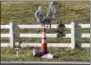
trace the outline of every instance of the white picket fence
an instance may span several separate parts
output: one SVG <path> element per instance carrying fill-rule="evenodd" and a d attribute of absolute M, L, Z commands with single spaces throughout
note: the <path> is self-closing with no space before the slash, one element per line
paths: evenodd
<path fill-rule="evenodd" d="M 77 28 L 90 28 L 90 24 L 76 24 L 73 22 L 70 23 L 72 24 L 65 24 L 66 28 L 70 28 L 71 29 L 71 33 L 67 33 L 65 37 L 62 38 L 71 38 L 71 43 L 47 43 L 48 47 L 69 47 L 73 49 L 75 48 L 77 43 L 75 43 L 75 38 L 90 38 L 90 34 L 88 33 L 86 33 L 82 34 L 84 33 L 78 34 L 75 32 L 76 27 Z M 17 37 L 16 30 L 19 29 L 17 30 L 22 29 L 33 29 L 42 28 L 42 26 L 38 24 L 30 25 L 19 25 L 13 24 L 11 21 L 10 24 L 6 25 L 1 25 L 1 29 L 9 29 L 9 33 L 5 34 L 7 33 L 1 33 L 1 38 L 9 38 L 10 40 L 10 42 L 9 43 L 5 43 L 1 42 L 1 47 L 8 47 L 13 48 L 14 44 L 14 41 Z M 43 34 L 38 34 L 24 33 L 20 33 L 17 35 L 21 38 L 41 38 L 41 35 Z M 23 47 L 40 47 L 41 46 L 41 42 L 39 43 L 31 43 L 33 42 L 29 43 L 24 43 L 22 42 L 20 46 Z M 56 40 L 57 34 L 58 33 L 54 33 L 48 34 L 47 32 L 46 36 L 47 34 L 47 38 L 55 38 Z M 86 47 L 90 47 L 90 43 L 81 43 L 77 45 L 84 48 Z M 56 29 L 58 25 L 59 24 L 52 24 L 51 28 L 52 28 Z"/>

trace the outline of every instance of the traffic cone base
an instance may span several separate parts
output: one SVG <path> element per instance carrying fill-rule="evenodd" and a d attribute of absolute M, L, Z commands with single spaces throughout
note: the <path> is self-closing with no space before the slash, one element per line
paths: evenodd
<path fill-rule="evenodd" d="M 42 52 L 40 53 L 41 55 L 42 56 L 48 53 L 49 52 Z"/>
<path fill-rule="evenodd" d="M 49 59 L 53 59 L 54 55 L 53 57 L 53 54 L 48 53 L 40 57 L 42 58 Z"/>

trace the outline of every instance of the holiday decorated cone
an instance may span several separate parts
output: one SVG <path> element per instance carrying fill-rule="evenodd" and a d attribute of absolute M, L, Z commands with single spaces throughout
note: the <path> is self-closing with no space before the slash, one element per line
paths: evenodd
<path fill-rule="evenodd" d="M 42 33 L 42 37 L 41 42 L 42 40 L 41 49 L 41 54 L 44 55 L 48 53 L 47 51 L 47 47 L 46 34 L 46 30 L 45 26 L 43 26 Z"/>

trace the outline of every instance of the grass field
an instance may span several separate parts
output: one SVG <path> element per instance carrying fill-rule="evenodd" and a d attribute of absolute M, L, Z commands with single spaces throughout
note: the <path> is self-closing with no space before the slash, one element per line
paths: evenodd
<path fill-rule="evenodd" d="M 32 51 L 30 47 L 30 49 L 28 48 L 24 48 L 20 50 L 19 57 L 16 57 L 15 52 L 15 51 L 9 48 L 8 49 L 6 48 L 2 48 L 1 51 L 1 60 L 4 61 L 2 60 L 7 61 L 18 61 L 16 60 L 21 61 L 90 61 L 90 56 L 89 58 L 90 52 L 89 53 L 90 49 L 88 48 L 85 49 L 81 48 L 77 48 L 73 50 L 72 50 L 68 48 L 48 48 L 48 50 L 49 52 L 57 55 L 58 57 L 59 58 L 55 58 L 51 60 L 46 59 L 42 59 L 38 57 L 36 57 L 36 58 L 32 56 Z"/>
<path fill-rule="evenodd" d="M 90 61 L 90 49 L 88 48 L 77 48 L 73 50 L 72 50 L 68 48 L 48 48 L 49 52 L 56 54 L 60 57 L 56 58 L 55 58 L 51 60 L 48 60 L 39 58 L 35 58 L 32 56 L 32 52 L 31 48 L 25 48 L 21 49 L 19 56 L 19 58 L 16 57 L 15 54 L 14 50 L 9 48 L 1 48 L 1 60 L 6 60 L 10 61 L 13 60 L 18 61 L 16 60 L 22 61 L 26 60 L 31 61 L 29 60 L 34 61 Z M 37 23 L 34 17 L 34 13 L 36 9 L 39 6 L 37 5 L 42 5 L 42 7 L 45 15 L 46 13 L 45 9 L 46 11 L 48 4 L 48 2 L 1 2 L 1 24 L 9 24 L 9 22 L 12 22 L 18 24 L 37 24 Z M 57 15 L 57 18 L 51 23 L 57 23 L 57 21 L 60 21 L 64 23 L 64 24 L 71 23 L 73 20 L 76 23 L 89 23 L 90 21 L 90 17 L 89 12 L 90 14 L 90 8 L 89 8 L 90 6 L 88 1 L 86 2 L 59 2 L 59 6 L 62 6 L 60 7 L 59 8 L 59 15 Z M 56 38 L 57 39 L 48 38 L 47 41 L 49 42 L 56 43 L 61 42 L 59 43 L 68 42 L 69 44 L 70 40 L 70 39 L 66 38 L 68 39 Z M 22 29 L 24 30 L 19 30 L 19 32 L 24 33 L 41 33 L 41 28 L 39 32 L 37 32 L 37 29 Z M 33 38 L 29 39 L 24 38 L 20 39 L 24 42 L 36 42 L 41 43 L 41 39 L 39 38 Z M 77 42 L 84 43 L 82 42 L 86 43 L 90 43 L 90 39 L 89 38 L 86 38 L 82 39 L 76 39 L 76 44 Z M 88 29 L 76 29 L 77 32 L 86 33 L 90 33 L 90 30 Z M 51 30 L 47 30 L 47 33 L 56 33 L 56 30 L 52 29 Z M 5 38 L 6 39 L 1 39 L 1 42 L 9 42 L 9 39 Z M 1 30 L 1 33 L 7 33 L 10 31 L 8 30 Z M 70 29 L 67 29 L 66 32 L 69 33 L 70 33 Z"/>

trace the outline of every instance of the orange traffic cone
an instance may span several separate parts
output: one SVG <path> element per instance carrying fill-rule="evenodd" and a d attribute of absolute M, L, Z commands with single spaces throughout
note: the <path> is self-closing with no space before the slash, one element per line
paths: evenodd
<path fill-rule="evenodd" d="M 45 25 L 42 30 L 42 37 L 41 42 L 42 40 L 41 51 L 41 55 L 44 55 L 48 53 L 47 51 L 47 47 L 46 34 L 46 30 Z"/>

